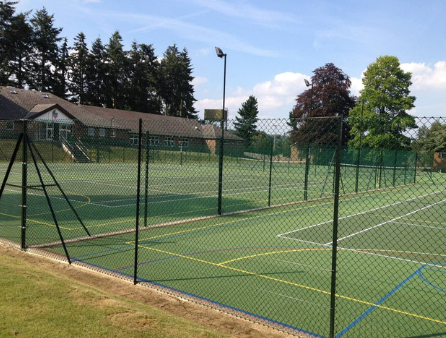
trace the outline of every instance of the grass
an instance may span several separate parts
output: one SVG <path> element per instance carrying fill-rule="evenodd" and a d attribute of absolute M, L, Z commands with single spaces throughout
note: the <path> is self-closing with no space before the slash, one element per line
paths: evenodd
<path fill-rule="evenodd" d="M 55 337 L 59 338 L 72 337 L 197 337 L 207 338 L 229 337 L 229 335 L 208 329 L 155 308 L 127 298 L 119 296 L 88 284 L 75 281 L 62 274 L 58 274 L 57 270 L 49 271 L 38 264 L 31 264 L 28 260 L 15 257 L 4 253 L 5 248 L 0 248 L 0 290 L 0 337 Z"/>

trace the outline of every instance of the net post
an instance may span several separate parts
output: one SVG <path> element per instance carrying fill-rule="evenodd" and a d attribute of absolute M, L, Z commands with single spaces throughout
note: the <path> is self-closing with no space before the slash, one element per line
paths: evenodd
<path fill-rule="evenodd" d="M 308 199 L 308 181 L 310 162 L 310 144 L 308 144 L 307 147 L 306 157 L 305 170 L 304 189 L 304 200 L 307 201 Z"/>
<path fill-rule="evenodd" d="M 133 282 L 135 286 L 137 282 L 138 253 L 139 241 L 139 222 L 140 200 L 140 194 L 141 172 L 141 164 L 142 142 L 142 120 L 140 117 L 139 121 L 138 136 L 139 134 L 138 141 L 138 149 L 137 184 L 137 189 L 136 208 L 135 233 L 134 266 L 134 278 Z"/>
<path fill-rule="evenodd" d="M 273 157 L 274 145 L 275 144 L 271 143 L 270 152 L 270 157 L 269 176 L 269 180 L 268 199 L 268 206 L 271 206 L 271 199 L 272 181 L 272 177 L 273 161 Z"/>
<path fill-rule="evenodd" d="M 396 169 L 397 163 L 398 149 L 395 149 L 394 160 L 393 177 L 393 183 L 392 181 L 394 188 L 396 185 Z"/>
<path fill-rule="evenodd" d="M 413 183 L 416 184 L 416 176 L 417 168 L 418 154 L 419 153 L 415 152 L 414 168 L 414 172 Z"/>
<path fill-rule="evenodd" d="M 26 233 L 27 203 L 27 184 L 28 186 L 27 179 L 28 175 L 27 171 L 28 159 L 28 146 L 27 125 L 27 121 L 23 119 L 23 134 L 22 157 L 22 194 L 21 217 L 21 249 L 24 250 L 26 249 Z"/>
<path fill-rule="evenodd" d="M 330 322 L 329 337 L 332 338 L 334 337 L 335 327 L 335 316 L 336 294 L 336 283 L 337 261 L 337 246 L 338 232 L 339 210 L 340 181 L 341 159 L 342 131 L 342 117 L 338 117 L 338 135 L 336 153 L 335 181 L 334 201 L 333 210 L 333 222 L 332 245 L 332 265 L 331 270 L 330 311 Z"/>
<path fill-rule="evenodd" d="M 218 192 L 217 211 L 218 215 L 222 215 L 222 190 L 223 168 L 223 162 L 224 140 L 224 119 L 220 119 L 221 136 L 219 148 L 219 165 L 218 186 Z"/>

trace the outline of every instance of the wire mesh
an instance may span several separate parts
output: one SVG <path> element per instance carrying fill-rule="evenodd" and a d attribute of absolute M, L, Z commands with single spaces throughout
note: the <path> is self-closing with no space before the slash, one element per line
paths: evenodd
<path fill-rule="evenodd" d="M 425 334 L 440 335 L 446 331 L 445 230 L 446 144 L 440 143 L 445 120 L 422 118 L 416 119 L 418 128 L 402 131 L 411 143 L 377 148 L 351 146 L 348 135 L 340 135 L 339 118 L 320 118 L 296 120 L 258 120 L 253 135 L 242 135 L 235 129 L 234 121 L 210 122 L 156 116 L 141 120 L 141 133 L 138 120 L 27 121 L 27 138 L 21 138 L 24 121 L 0 121 L 0 170 L 3 184 L 0 199 L 0 237 L 28 248 L 38 247 L 63 256 L 67 253 L 71 260 L 106 272 L 159 286 L 299 333 L 317 337 L 413 337 Z M 344 119 L 344 127 L 354 121 Z M 24 145 L 28 156 L 24 162 Z M 14 162 L 14 149 L 19 141 Z"/>

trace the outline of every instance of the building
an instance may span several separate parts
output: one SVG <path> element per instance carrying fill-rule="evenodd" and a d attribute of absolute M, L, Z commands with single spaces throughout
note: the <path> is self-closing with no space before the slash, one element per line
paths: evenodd
<path fill-rule="evenodd" d="M 214 154 L 218 152 L 222 129 L 217 126 L 210 124 L 201 124 L 198 120 L 106 108 L 75 104 L 49 93 L 0 86 L 0 120 L 4 120 L 0 127 L 0 137 L 4 138 L 21 132 L 23 128 L 21 120 L 29 120 L 28 127 L 28 134 L 35 140 L 44 141 L 73 142 L 78 141 L 87 142 L 93 139 L 97 142 L 104 141 L 112 144 L 127 145 L 131 146 L 139 143 L 139 119 L 142 119 L 143 141 L 149 143 L 153 147 L 179 147 L 183 149 L 194 148 Z M 225 146 L 238 147 L 240 152 L 243 152 L 243 139 L 227 131 L 224 135 L 225 141 Z"/>

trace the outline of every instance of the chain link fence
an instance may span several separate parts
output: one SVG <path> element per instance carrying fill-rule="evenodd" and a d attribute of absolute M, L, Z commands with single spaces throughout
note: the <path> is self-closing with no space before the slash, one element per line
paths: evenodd
<path fill-rule="evenodd" d="M 233 121 L 217 122 L 153 117 L 141 120 L 0 121 L 0 169 L 2 180 L 0 195 L 0 240 L 28 250 L 35 250 L 142 284 L 146 283 L 305 337 L 416 337 L 439 336 L 446 333 L 446 254 L 445 250 L 446 226 L 444 215 L 446 208 L 446 151 L 441 140 L 445 119 L 417 118 L 415 128 L 404 130 L 396 128 L 400 143 L 382 141 L 372 148 L 368 130 L 355 135 L 354 125 L 368 126 L 372 121 L 335 118 L 319 118 L 296 120 L 258 120 L 255 132 L 239 135 Z"/>

